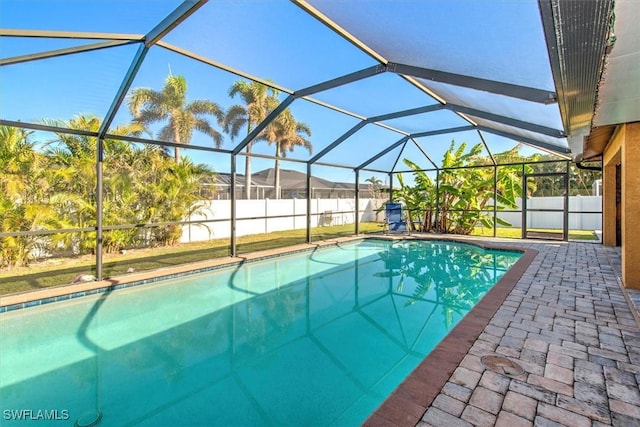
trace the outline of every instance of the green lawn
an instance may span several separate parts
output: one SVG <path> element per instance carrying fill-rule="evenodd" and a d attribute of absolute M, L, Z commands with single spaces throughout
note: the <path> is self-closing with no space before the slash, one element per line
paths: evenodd
<path fill-rule="evenodd" d="M 206 242 L 189 243 L 170 247 L 131 250 L 123 254 L 104 254 L 103 276 L 108 278 L 126 274 L 129 269 L 138 272 L 160 268 L 225 257 L 230 255 L 229 239 L 222 239 Z M 29 266 L 0 272 L 0 295 L 34 290 L 71 283 L 78 274 L 95 274 L 95 259 L 92 255 L 83 257 L 52 260 L 36 263 Z M 305 243 L 307 230 L 301 229 L 238 237 L 237 242 L 237 253 L 241 254 Z M 312 241 L 317 241 L 352 235 L 354 231 L 354 224 L 312 228 Z M 569 239 L 582 240 L 598 240 L 593 232 L 571 230 Z M 520 228 L 498 228 L 498 237 L 520 238 Z M 360 232 L 364 234 L 378 232 L 383 229 L 379 223 L 361 223 Z M 477 236 L 493 236 L 493 229 L 477 227 L 473 234 Z"/>
<path fill-rule="evenodd" d="M 103 274 L 105 278 L 122 275 L 132 270 L 137 272 L 230 256 L 229 238 L 204 242 L 182 244 L 170 247 L 130 250 L 123 254 L 105 254 L 103 261 Z M 34 290 L 71 283 L 80 274 L 95 274 L 95 256 L 83 256 L 76 258 L 59 259 L 33 263 L 29 266 L 0 272 L 0 295 Z M 237 252 L 240 254 L 306 243 L 306 229 L 301 229 L 237 237 Z M 312 241 L 325 240 L 354 234 L 354 224 L 312 228 Z M 361 223 L 360 233 L 369 233 L 381 231 L 382 227 L 376 223 Z"/>
<path fill-rule="evenodd" d="M 598 238 L 594 231 L 584 230 L 569 230 L 569 240 L 598 241 Z M 514 228 L 500 227 L 497 228 L 496 237 L 511 238 L 521 238 L 521 228 Z M 477 227 L 471 235 L 491 237 L 493 236 L 493 229 L 481 227 Z M 563 232 L 558 229 L 529 229 L 530 232 L 536 233 L 549 233 L 560 234 Z"/>

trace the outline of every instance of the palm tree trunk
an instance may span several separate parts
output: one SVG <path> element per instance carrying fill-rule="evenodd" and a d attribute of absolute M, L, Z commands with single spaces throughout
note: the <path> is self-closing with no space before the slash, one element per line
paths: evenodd
<path fill-rule="evenodd" d="M 174 147 L 174 158 L 176 163 L 180 163 L 181 156 L 180 155 L 180 150 L 178 146 Z M 173 129 L 174 135 L 174 142 L 178 143 L 182 143 L 181 142 L 180 134 L 178 129 L 174 127 Z"/>

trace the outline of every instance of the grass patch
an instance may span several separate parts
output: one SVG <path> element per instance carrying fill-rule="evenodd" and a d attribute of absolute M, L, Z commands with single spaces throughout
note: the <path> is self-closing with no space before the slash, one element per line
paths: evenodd
<path fill-rule="evenodd" d="M 191 263 L 230 256 L 230 239 L 218 239 L 206 242 L 184 243 L 172 247 L 150 248 L 129 250 L 122 254 L 103 254 L 103 276 L 107 278 L 122 275 L 132 270 L 138 272 Z M 95 256 L 85 255 L 80 257 L 48 260 L 33 263 L 27 267 L 22 267 L 0 272 L 0 295 L 36 290 L 70 283 L 80 274 L 95 274 Z M 298 229 L 238 237 L 236 242 L 238 255 L 264 250 L 290 246 L 306 242 L 306 229 Z M 326 240 L 334 238 L 353 235 L 354 224 L 312 228 L 312 241 Z M 376 223 L 361 223 L 360 233 L 369 233 L 381 231 L 380 225 Z"/>
<path fill-rule="evenodd" d="M 594 241 L 600 241 L 594 231 L 586 230 L 569 230 L 569 240 Z M 522 235 L 521 229 L 519 228 L 498 227 L 496 231 L 496 237 L 511 238 L 520 239 Z M 476 227 L 472 235 L 476 236 L 493 237 L 493 229 L 482 227 Z M 527 231 L 534 233 L 552 233 L 557 235 L 561 235 L 562 231 L 558 229 L 530 229 Z"/>
<path fill-rule="evenodd" d="M 139 272 L 230 256 L 230 243 L 228 239 L 219 239 L 206 242 L 187 243 L 169 247 L 140 249 L 130 250 L 123 254 L 104 254 L 103 259 L 103 276 L 107 278 L 123 275 L 132 270 Z M 80 257 L 48 260 L 34 263 L 28 267 L 22 267 L 0 272 L 0 295 L 23 292 L 68 284 L 79 274 L 95 274 L 95 256 L 86 255 Z M 301 244 L 306 242 L 306 229 L 300 229 L 237 237 L 237 253 L 241 254 Z M 354 224 L 319 227 L 311 229 L 312 241 L 324 240 L 353 235 Z M 593 231 L 571 230 L 569 236 L 571 240 L 599 240 Z M 521 238 L 520 228 L 498 228 L 497 237 Z M 379 223 L 362 223 L 359 230 L 363 234 L 379 232 L 383 229 Z M 476 236 L 493 237 L 493 229 L 477 227 L 472 234 Z M 540 232 L 558 230 L 535 230 Z"/>

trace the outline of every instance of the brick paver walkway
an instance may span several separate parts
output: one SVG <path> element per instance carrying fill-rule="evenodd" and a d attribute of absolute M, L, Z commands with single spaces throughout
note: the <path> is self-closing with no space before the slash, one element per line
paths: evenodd
<path fill-rule="evenodd" d="M 569 426 L 573 427 L 610 425 L 623 427 L 640 426 L 640 331 L 635 312 L 621 288 L 619 276 L 620 255 L 616 249 L 590 243 L 577 243 L 516 241 L 510 245 L 537 249 L 539 253 L 419 422 L 417 426 L 499 426 L 503 427 L 538 426 Z M 501 355 L 520 365 L 525 371 L 521 374 L 513 369 L 502 370 L 486 368 L 481 359 L 484 355 Z"/>

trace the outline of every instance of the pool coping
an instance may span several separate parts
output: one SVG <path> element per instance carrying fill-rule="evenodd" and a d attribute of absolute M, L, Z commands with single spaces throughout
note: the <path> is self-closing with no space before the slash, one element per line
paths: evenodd
<path fill-rule="evenodd" d="M 137 286 L 222 268 L 250 261 L 255 261 L 292 253 L 309 251 L 342 243 L 368 239 L 448 241 L 478 246 L 486 249 L 522 252 L 522 256 L 489 291 L 483 298 L 453 329 L 363 423 L 364 426 L 415 426 L 419 421 L 498 309 L 522 276 L 538 253 L 536 249 L 508 246 L 493 242 L 486 242 L 465 236 L 429 234 L 384 235 L 378 234 L 353 236 L 250 253 L 242 256 L 221 258 L 127 275 L 104 280 L 65 285 L 23 293 L 0 296 L 0 313 L 106 292 L 111 290 Z"/>

